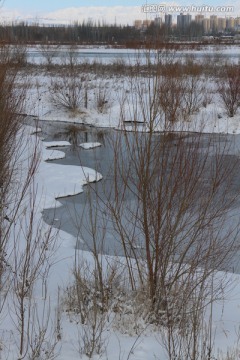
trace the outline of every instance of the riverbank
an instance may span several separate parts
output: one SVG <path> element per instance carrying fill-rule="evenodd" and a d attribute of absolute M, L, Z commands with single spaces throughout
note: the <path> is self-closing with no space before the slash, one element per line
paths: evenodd
<path fill-rule="evenodd" d="M 181 359 L 189 358 L 189 349 L 199 349 L 201 356 L 229 360 L 229 356 L 238 357 L 240 280 L 238 275 L 219 270 L 218 264 L 228 260 L 229 250 L 233 250 L 238 262 L 238 246 L 234 247 L 238 234 L 238 202 L 239 163 L 234 141 L 239 139 L 239 109 L 230 117 L 222 103 L 217 81 L 222 79 L 217 68 L 214 76 L 196 72 L 197 68 L 192 61 L 180 76 L 177 71 L 184 68 L 170 59 L 167 66 L 161 63 L 162 73 L 147 75 L 137 71 L 131 76 L 111 74 L 101 76 L 88 71 L 79 73 L 79 67 L 69 64 L 56 69 L 37 67 L 24 79 L 28 69 L 23 70 L 19 77 L 18 86 L 26 86 L 27 93 L 24 112 L 36 118 L 35 128 L 26 134 L 20 134 L 24 161 L 16 167 L 21 170 L 17 183 L 20 187 L 31 164 L 30 158 L 37 153 L 39 165 L 15 223 L 10 243 L 15 258 L 14 291 L 8 293 L 1 331 L 3 358 L 14 360 L 19 350 L 20 318 L 26 330 L 22 336 L 29 358 L 33 352 L 45 360 L 56 358 L 60 360 L 76 359 L 141 360 L 170 359 L 176 352 Z M 71 208 L 57 207 L 62 203 L 69 204 L 83 190 L 84 198 L 91 201 L 80 210 L 75 202 Z M 104 186 L 109 196 L 104 209 L 96 191 L 98 185 Z M 71 216 L 77 230 L 74 234 L 63 231 Z M 106 145 L 109 128 L 118 136 L 110 138 L 115 153 Z M 114 242 L 125 246 L 120 254 L 110 247 Z M 38 270 L 22 279 L 23 270 L 34 269 L 40 263 Z M 92 240 L 92 249 L 83 235 L 84 230 Z M 188 107 L 189 93 L 197 101 Z M 36 244 L 33 255 L 28 250 L 28 244 Z M 121 129 L 125 137 L 125 148 L 121 145 Z M 232 163 L 236 164 L 236 173 L 230 173 Z M 151 281 L 150 270 L 155 271 L 156 279 Z M 119 238 L 113 236 L 116 229 L 121 231 Z M 229 215 L 227 205 L 235 204 Z M 150 249 L 147 262 L 146 249 L 150 244 Z M 107 250 L 101 252 L 105 239 Z M 111 161 L 113 166 L 109 171 L 107 163 Z M 29 253 L 28 262 L 21 260 Z M 99 214 L 102 222 L 98 223 L 96 218 Z M 215 137 L 202 134 L 216 133 Z M 31 292 L 27 289 L 32 280 Z M 156 286 L 149 291 L 155 280 Z M 46 255 L 42 264 L 42 253 Z M 237 224 L 232 221 L 236 216 Z"/>

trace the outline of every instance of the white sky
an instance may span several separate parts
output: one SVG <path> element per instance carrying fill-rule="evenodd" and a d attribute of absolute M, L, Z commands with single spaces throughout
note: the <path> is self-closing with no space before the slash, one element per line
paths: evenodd
<path fill-rule="evenodd" d="M 1 5 L 0 14 L 0 21 L 23 21 L 23 20 L 53 23 L 63 23 L 68 24 L 78 20 L 80 22 L 90 20 L 109 23 L 126 24 L 132 25 L 135 19 L 146 19 L 146 15 L 149 19 L 156 17 L 156 13 L 147 14 L 142 11 L 142 6 L 147 4 L 150 5 L 154 4 L 158 5 L 160 4 L 184 6 L 201 6 L 206 5 L 215 7 L 220 6 L 233 6 L 235 11 L 229 12 L 222 12 L 219 16 L 240 16 L 240 1 L 238 5 L 232 0 L 210 0 L 205 2 L 200 0 L 190 1 L 184 0 L 170 3 L 166 2 L 146 0 L 104 0 L 100 2 L 96 0 L 89 1 L 85 0 L 43 0 L 36 2 L 32 0 L 4 0 L 0 0 Z M 202 12 L 205 16 L 209 16 L 209 11 Z M 194 18 L 195 13 L 191 12 Z"/>

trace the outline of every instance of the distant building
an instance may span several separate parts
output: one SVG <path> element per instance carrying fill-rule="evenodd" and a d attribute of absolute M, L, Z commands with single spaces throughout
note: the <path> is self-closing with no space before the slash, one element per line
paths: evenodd
<path fill-rule="evenodd" d="M 213 32 L 217 32 L 218 30 L 218 19 L 217 15 L 211 15 L 210 18 L 210 31 Z"/>
<path fill-rule="evenodd" d="M 199 14 L 195 16 L 195 22 L 201 25 L 203 24 L 204 16 L 205 15 Z"/>
<path fill-rule="evenodd" d="M 234 27 L 237 31 L 239 29 L 240 25 L 240 17 L 236 17 L 238 18 L 235 18 L 234 23 Z"/>
<path fill-rule="evenodd" d="M 173 27 L 172 26 L 172 14 L 165 14 L 165 26 L 169 28 Z"/>
<path fill-rule="evenodd" d="M 142 20 L 135 20 L 134 23 L 134 27 L 137 29 L 141 29 L 142 28 L 142 24 L 143 24 Z"/>
<path fill-rule="evenodd" d="M 217 25 L 217 31 L 220 32 L 224 32 L 226 29 L 226 18 L 218 18 Z"/>
<path fill-rule="evenodd" d="M 208 18 L 204 18 L 202 23 L 203 27 L 203 30 L 205 34 L 208 34 L 210 31 L 210 19 Z"/>
<path fill-rule="evenodd" d="M 240 18 L 239 16 L 235 18 L 231 16 L 227 17 L 219 17 L 216 15 L 210 15 L 210 17 L 206 17 L 202 14 L 197 14 L 194 19 L 196 24 L 202 25 L 204 34 L 213 35 L 219 32 L 223 33 L 227 30 L 229 32 L 235 32 L 240 33 Z M 165 14 L 164 21 L 165 19 L 165 27 L 171 29 L 177 27 L 178 30 L 183 31 L 188 28 L 192 21 L 192 16 L 189 14 L 180 13 L 177 17 L 177 25 L 175 22 L 173 25 L 173 18 L 172 14 Z M 144 20 L 140 20 L 138 19 L 134 21 L 134 27 L 139 30 L 146 30 L 152 23 L 161 28 L 163 21 L 162 17 L 158 16 L 153 20 L 146 19 Z M 186 35 L 185 33 L 181 35 Z"/>
<path fill-rule="evenodd" d="M 240 25 L 237 25 L 237 27 L 236 25 L 234 29 L 235 31 L 236 32 L 240 34 Z"/>
<path fill-rule="evenodd" d="M 142 25 L 144 29 L 145 29 L 151 25 L 152 21 L 152 20 L 145 19 L 147 20 L 143 20 Z"/>
<path fill-rule="evenodd" d="M 179 13 L 181 14 L 177 16 L 177 28 L 182 30 L 187 28 L 190 24 L 192 20 L 192 16 L 188 14 L 186 15 L 183 14 L 183 13 Z"/>
<path fill-rule="evenodd" d="M 159 26 L 159 28 L 162 24 L 162 18 L 160 17 L 156 17 L 154 20 L 154 25 Z"/>
<path fill-rule="evenodd" d="M 233 30 L 235 26 L 235 19 L 232 17 L 228 18 L 226 20 L 226 29 L 229 30 Z"/>

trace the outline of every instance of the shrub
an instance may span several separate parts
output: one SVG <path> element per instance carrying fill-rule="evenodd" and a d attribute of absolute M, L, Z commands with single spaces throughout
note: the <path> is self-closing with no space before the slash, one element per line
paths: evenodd
<path fill-rule="evenodd" d="M 229 117 L 233 117 L 236 113 L 238 108 L 240 105 L 240 66 L 234 65 L 225 65 L 220 75 L 220 77 L 217 83 L 217 87 L 220 97 Z"/>

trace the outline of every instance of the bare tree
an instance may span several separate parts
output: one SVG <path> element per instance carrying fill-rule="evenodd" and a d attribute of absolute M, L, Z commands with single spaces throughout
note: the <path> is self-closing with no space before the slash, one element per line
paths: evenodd
<path fill-rule="evenodd" d="M 88 312 L 88 308 L 84 302 L 92 289 L 99 289 L 99 303 L 103 304 L 105 291 L 102 257 L 98 254 L 105 251 L 110 237 L 112 242 L 119 245 L 126 270 L 123 275 L 126 288 L 131 294 L 141 294 L 141 302 L 145 307 L 145 322 L 160 327 L 163 334 L 161 340 L 166 348 L 169 359 L 211 359 L 213 346 L 211 314 L 206 327 L 204 323 L 205 309 L 218 297 L 226 284 L 224 277 L 216 284 L 215 276 L 218 269 L 225 269 L 239 247 L 239 221 L 235 205 L 239 192 L 234 185 L 236 161 L 228 161 L 229 144 L 219 135 L 207 136 L 201 133 L 190 133 L 183 121 L 182 108 L 184 101 L 190 94 L 188 111 L 191 113 L 195 107 L 195 93 L 199 84 L 194 82 L 187 86 L 182 73 L 172 72 L 172 67 L 165 66 L 164 71 L 152 72 L 151 66 L 148 74 L 132 76 L 129 80 L 129 95 L 124 94 L 120 96 L 121 104 L 120 122 L 122 126 L 121 133 L 114 134 L 112 141 L 113 162 L 110 174 L 113 180 L 113 188 L 108 187 L 108 181 L 100 194 L 92 188 L 95 197 L 88 196 L 88 225 L 78 222 L 79 235 L 84 234 L 83 228 L 87 226 L 94 260 L 94 286 L 84 277 L 80 267 L 75 268 L 75 287 L 78 282 L 78 311 Z M 80 320 L 85 321 L 85 313 Z"/>
<path fill-rule="evenodd" d="M 30 351 L 30 345 L 33 352 L 33 344 L 30 343 L 30 339 L 35 335 L 35 346 L 38 350 L 39 356 L 44 349 L 42 345 L 49 334 L 49 315 L 50 307 L 48 301 L 47 287 L 46 285 L 52 261 L 52 255 L 55 248 L 56 232 L 52 232 L 51 227 L 45 230 L 43 225 L 42 220 L 38 220 L 37 213 L 38 204 L 37 203 L 37 189 L 31 176 L 31 183 L 29 186 L 27 195 L 22 204 L 26 210 L 18 214 L 17 223 L 12 232 L 11 236 L 14 240 L 12 254 L 12 260 L 13 276 L 12 280 L 13 286 L 13 296 L 12 301 L 15 315 L 17 319 L 16 326 L 19 336 L 19 354 L 21 359 L 25 358 Z M 40 303 L 44 304 L 43 309 L 41 314 L 38 307 Z M 42 323 L 38 321 L 39 327 L 35 322 L 41 315 Z M 39 292 L 42 288 L 42 293 Z"/>
<path fill-rule="evenodd" d="M 181 74 L 169 74 L 168 76 L 164 76 L 159 82 L 159 104 L 164 113 L 165 119 L 165 124 L 173 123 L 177 121 L 182 118 L 182 108 L 183 96 L 186 92 L 185 87 L 186 85 Z"/>
<path fill-rule="evenodd" d="M 233 117 L 235 115 L 240 104 L 240 69 L 239 65 L 230 65 L 226 64 L 220 72 L 220 78 L 218 79 L 217 86 L 218 92 L 229 117 Z"/>
<path fill-rule="evenodd" d="M 16 165 L 19 154 L 19 141 L 18 134 L 21 128 L 20 113 L 21 113 L 25 96 L 25 87 L 18 88 L 17 83 L 18 68 L 11 61 L 11 54 L 9 54 L 9 49 L 2 48 L 1 51 L 0 74 L 0 109 L 1 113 L 0 124 L 0 266 L 1 290 L 7 290 L 8 286 L 6 288 L 4 283 L 6 283 L 10 269 L 10 265 L 8 259 L 9 254 L 7 250 L 9 239 L 9 233 L 14 223 L 22 198 L 21 195 L 17 200 L 13 198 L 12 188 L 16 178 Z M 15 202 L 15 206 L 13 208 L 13 202 Z M 2 295 L 6 291 L 1 291 Z"/>
<path fill-rule="evenodd" d="M 185 117 L 187 118 L 198 111 L 204 100 L 205 100 L 206 103 L 208 98 L 209 98 L 209 94 L 207 93 L 206 84 L 206 80 L 205 82 L 203 78 L 201 78 L 199 74 L 194 74 L 186 77 L 185 84 L 185 90 L 183 96 L 183 102 L 181 107 Z"/>
<path fill-rule="evenodd" d="M 17 329 L 18 335 L 15 339 L 15 344 L 19 350 L 19 358 L 26 358 L 38 348 L 37 353 L 41 352 L 41 358 L 49 359 L 53 357 L 53 350 L 56 342 L 51 343 L 51 356 L 45 357 L 46 343 L 46 338 L 51 335 L 50 327 L 47 289 L 46 283 L 48 276 L 52 251 L 56 237 L 52 232 L 51 228 L 45 229 L 37 214 L 39 205 L 37 201 L 37 185 L 34 181 L 40 158 L 39 140 L 36 135 L 30 135 L 32 130 L 22 125 L 22 111 L 27 87 L 18 72 L 19 67 L 13 62 L 7 48 L 2 50 L 2 54 L 0 66 L 0 107 L 1 111 L 0 148 L 0 182 L 1 186 L 0 199 L 0 264 L 1 272 L 0 295 L 1 302 L 0 307 L 0 313 L 4 310 L 8 313 L 8 318 L 12 325 L 13 333 Z M 40 294 L 36 294 L 36 287 L 44 282 L 42 300 L 36 301 Z M 42 321 L 35 322 L 41 315 Z"/>
<path fill-rule="evenodd" d="M 235 163 L 226 161 L 229 145 L 218 135 L 206 137 L 203 133 L 186 133 L 186 126 L 178 123 L 178 133 L 175 133 L 170 114 L 161 134 L 155 133 L 159 126 L 165 119 L 159 108 L 159 85 L 162 80 L 151 75 L 140 87 L 138 78 L 135 84 L 131 83 L 133 101 L 129 102 L 129 110 L 122 111 L 121 118 L 123 126 L 121 135 L 115 135 L 112 144 L 114 156 L 112 171 L 114 181 L 112 190 L 107 186 L 105 200 L 101 194 L 102 211 L 98 215 L 100 225 L 103 217 L 111 219 L 108 224 L 113 238 L 121 243 L 128 271 L 128 276 L 132 291 L 143 291 L 146 297 L 146 304 L 150 304 L 147 322 L 159 324 L 167 329 L 169 345 L 168 350 L 171 359 L 176 358 L 173 349 L 187 359 L 198 359 L 200 355 L 209 358 L 207 352 L 212 350 L 212 343 L 200 350 L 203 331 L 203 317 L 206 306 L 218 297 L 224 285 L 224 279 L 216 286 L 212 286 L 212 280 L 217 269 L 224 269 L 238 249 L 239 223 L 237 213 L 233 211 L 238 192 L 233 186 Z M 185 89 L 181 83 L 185 80 L 181 77 L 168 82 L 169 93 L 174 94 L 176 80 L 183 97 Z M 132 118 L 132 131 L 128 132 L 123 122 L 129 119 L 129 113 Z M 176 346 L 176 334 L 182 334 L 183 341 Z M 135 119 L 141 119 L 141 124 L 137 123 Z M 102 227 L 97 225 L 99 232 Z M 128 102 L 124 100 L 125 107 Z"/>
<path fill-rule="evenodd" d="M 58 56 L 58 52 L 59 46 L 55 46 L 51 44 L 45 44 L 47 43 L 40 45 L 40 50 L 41 54 L 45 60 L 46 64 L 47 70 L 50 70 L 54 64 L 53 61 L 54 57 L 56 57 Z"/>
<path fill-rule="evenodd" d="M 52 78 L 50 89 L 51 99 L 54 105 L 58 107 L 59 106 L 70 110 L 75 111 L 79 109 L 83 99 L 83 81 L 79 75 L 76 67 L 72 68 L 70 67 L 68 71 L 59 77 L 61 78 L 56 77 Z"/>

